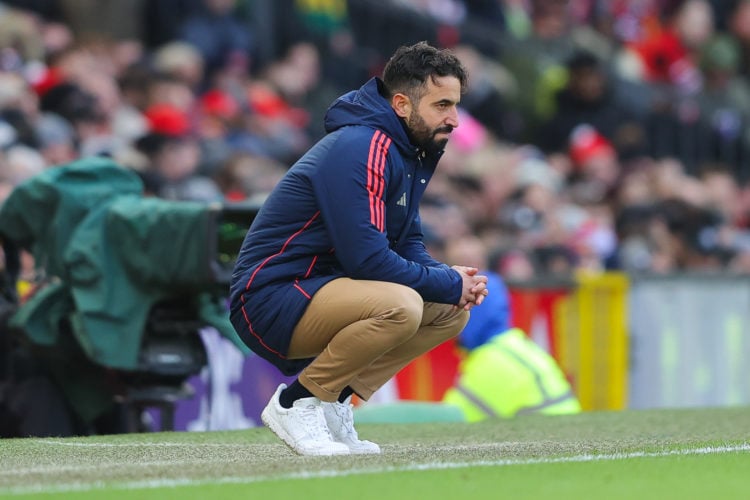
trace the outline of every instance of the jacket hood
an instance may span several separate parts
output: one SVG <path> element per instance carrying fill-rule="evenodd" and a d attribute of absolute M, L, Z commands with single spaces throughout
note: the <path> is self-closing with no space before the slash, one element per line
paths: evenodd
<path fill-rule="evenodd" d="M 373 77 L 359 89 L 347 93 L 338 98 L 329 108 L 325 117 L 325 128 L 328 133 L 349 125 L 362 125 L 382 130 L 390 137 L 403 152 L 415 152 L 415 147 L 411 144 L 403 124 L 390 105 L 380 92 L 383 84 L 379 78 Z"/>

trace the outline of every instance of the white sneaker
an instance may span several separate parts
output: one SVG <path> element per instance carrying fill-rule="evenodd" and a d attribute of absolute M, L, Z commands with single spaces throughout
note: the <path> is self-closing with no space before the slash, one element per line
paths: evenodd
<path fill-rule="evenodd" d="M 327 426 L 320 400 L 314 397 L 302 398 L 294 402 L 293 407 L 289 409 L 283 408 L 279 402 L 279 397 L 282 390 L 286 388 L 286 384 L 281 384 L 278 388 L 261 414 L 261 418 L 265 425 L 295 451 L 301 455 L 315 455 L 319 456 L 346 455 L 350 454 L 349 448 L 344 444 L 334 441 Z"/>
<path fill-rule="evenodd" d="M 321 402 L 326 422 L 334 441 L 345 444 L 352 454 L 377 454 L 381 453 L 381 449 L 377 444 L 367 440 L 360 440 L 354 426 L 352 405 L 349 402 L 349 398 L 346 403 L 336 402 Z"/>

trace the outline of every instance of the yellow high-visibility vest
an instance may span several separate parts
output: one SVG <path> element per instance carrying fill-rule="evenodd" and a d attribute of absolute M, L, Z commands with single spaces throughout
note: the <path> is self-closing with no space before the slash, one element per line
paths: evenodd
<path fill-rule="evenodd" d="M 580 413 L 581 407 L 566 378 L 554 359 L 543 349 L 535 343 L 520 329 L 515 328 L 502 334 L 497 335 L 484 344 L 470 351 L 460 367 L 458 383 L 446 392 L 442 402 L 458 406 L 463 412 L 467 421 L 477 421 L 489 418 L 509 418 L 517 415 L 531 413 L 554 414 Z"/>

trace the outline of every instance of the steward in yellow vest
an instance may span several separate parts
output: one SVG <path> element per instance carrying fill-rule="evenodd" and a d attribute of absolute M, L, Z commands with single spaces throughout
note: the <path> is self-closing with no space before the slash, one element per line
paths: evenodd
<path fill-rule="evenodd" d="M 442 402 L 460 407 L 467 421 L 472 422 L 495 417 L 509 418 L 518 415 L 535 413 L 548 414 L 567 414 L 581 412 L 581 407 L 568 382 L 555 360 L 520 329 L 514 328 L 490 338 L 487 342 L 471 350 L 461 364 L 457 383 L 446 392 Z"/>

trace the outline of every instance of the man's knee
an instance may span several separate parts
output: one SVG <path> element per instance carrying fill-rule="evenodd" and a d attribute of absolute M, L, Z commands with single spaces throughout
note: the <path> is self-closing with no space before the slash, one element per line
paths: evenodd
<path fill-rule="evenodd" d="M 389 328 L 395 335 L 408 337 L 414 334 L 420 326 L 424 307 L 424 302 L 420 295 L 414 290 L 405 286 L 398 286 L 391 289 L 388 297 L 389 307 L 378 318 L 382 320 L 386 320 L 390 323 Z"/>

